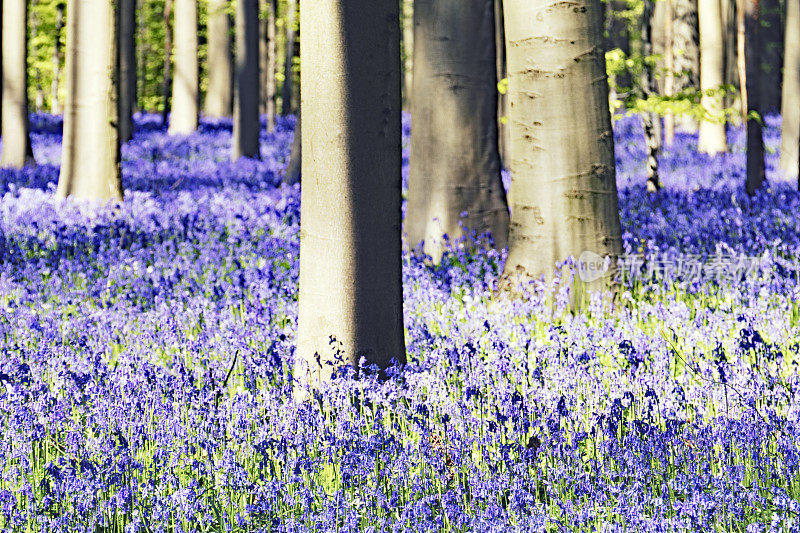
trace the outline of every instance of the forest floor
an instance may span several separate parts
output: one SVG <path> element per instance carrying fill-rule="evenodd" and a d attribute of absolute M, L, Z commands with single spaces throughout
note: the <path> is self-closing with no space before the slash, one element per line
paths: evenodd
<path fill-rule="evenodd" d="M 644 143 L 635 118 L 616 123 L 618 179 L 626 260 L 623 292 L 613 305 L 597 297 L 579 314 L 566 311 L 559 284 L 535 284 L 527 298 L 512 299 L 494 292 L 505 254 L 454 247 L 437 267 L 406 254 L 403 268 L 409 365 L 386 383 L 357 379 L 345 368 L 315 404 L 293 404 L 291 374 L 297 311 L 299 188 L 279 185 L 292 137 L 293 118 L 281 119 L 275 133 L 262 132 L 262 161 L 227 162 L 231 121 L 204 121 L 199 133 L 185 138 L 168 138 L 155 116 L 138 117 L 135 139 L 123 148 L 124 203 L 116 207 L 94 207 L 53 198 L 61 140 L 57 118 L 34 116 L 33 141 L 38 166 L 0 174 L 0 530 L 64 532 L 313 531 L 800 531 L 800 281 L 800 192 L 776 177 L 779 117 L 767 120 L 768 186 L 751 199 L 744 194 L 743 131 L 730 130 L 732 153 L 713 158 L 695 154 L 696 136 L 681 134 L 660 159 L 664 191 L 648 196 L 644 186 Z"/>

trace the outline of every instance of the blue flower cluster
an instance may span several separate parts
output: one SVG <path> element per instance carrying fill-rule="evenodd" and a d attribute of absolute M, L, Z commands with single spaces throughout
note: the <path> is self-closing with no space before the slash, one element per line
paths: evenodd
<path fill-rule="evenodd" d="M 685 252 L 709 257 L 720 250 L 767 257 L 756 277 L 724 282 L 698 279 L 652 280 L 627 285 L 615 301 L 596 297 L 577 315 L 552 302 L 566 299 L 558 281 L 534 283 L 527 298 L 513 298 L 495 291 L 505 254 L 455 244 L 436 267 L 407 254 L 403 267 L 409 365 L 386 380 L 356 379 L 352 367 L 344 367 L 330 384 L 303 405 L 291 401 L 299 248 L 299 188 L 280 185 L 290 146 L 293 119 L 280 120 L 275 133 L 262 133 L 262 161 L 227 162 L 231 122 L 205 120 L 195 136 L 167 137 L 156 116 L 137 116 L 135 140 L 123 148 L 124 204 L 104 208 L 53 198 L 61 140 L 59 119 L 34 115 L 32 133 L 38 167 L 0 173 L 0 530 L 45 532 L 336 531 L 800 531 L 800 289 L 795 265 L 800 254 L 800 194 L 776 177 L 771 154 L 768 187 L 750 200 L 743 192 L 742 131 L 731 130 L 732 154 L 711 158 L 695 154 L 696 138 L 684 134 L 660 159 L 665 190 L 651 197 L 644 193 L 644 149 L 635 120 L 616 124 L 621 210 L 626 251 L 650 256 Z M 767 120 L 767 150 L 776 147 L 777 117 Z"/>

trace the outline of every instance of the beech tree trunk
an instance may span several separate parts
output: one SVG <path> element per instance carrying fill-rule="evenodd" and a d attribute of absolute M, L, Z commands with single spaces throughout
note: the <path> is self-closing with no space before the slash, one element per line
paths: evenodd
<path fill-rule="evenodd" d="M 284 80 L 282 90 L 282 105 L 281 112 L 283 116 L 291 115 L 293 109 L 292 105 L 293 83 L 293 71 L 292 69 L 295 50 L 296 38 L 295 28 L 297 8 L 297 0 L 287 0 L 287 10 L 285 20 L 286 26 L 285 31 L 286 45 L 285 49 Z"/>
<path fill-rule="evenodd" d="M 676 93 L 682 90 L 700 87 L 699 74 L 700 64 L 699 47 L 698 12 L 697 0 L 673 0 L 673 51 L 674 71 L 673 88 Z M 675 120 L 677 129 L 693 133 L 697 132 L 698 126 L 697 122 L 694 118 L 686 116 L 678 116 Z"/>
<path fill-rule="evenodd" d="M 208 88 L 204 103 L 205 114 L 211 117 L 219 117 L 232 116 L 232 76 L 231 59 L 230 20 L 228 10 L 229 0 L 210 0 L 208 8 L 208 21 L 207 25 L 208 43 Z"/>
<path fill-rule="evenodd" d="M 507 279 L 552 276 L 556 264 L 571 256 L 578 259 L 584 251 L 611 257 L 613 265 L 621 251 L 621 231 L 615 175 L 614 144 L 608 108 L 608 91 L 602 30 L 603 13 L 600 0 L 581 0 L 567 4 L 554 4 L 546 0 L 505 0 L 506 28 L 511 115 L 513 193 L 512 197 L 509 251 L 504 274 Z"/>
<path fill-rule="evenodd" d="M 29 130 L 28 103 L 27 88 L 28 84 L 27 67 L 27 0 L 3 0 L 2 5 L 2 122 L 0 127 L 2 138 L 2 155 L 0 159 L 0 166 L 5 167 L 21 168 L 33 161 Z"/>
<path fill-rule="evenodd" d="M 402 36 L 403 52 L 403 92 L 404 108 L 410 110 L 411 106 L 413 86 L 413 60 L 414 38 L 414 0 L 402 0 L 402 8 L 403 32 Z"/>
<path fill-rule="evenodd" d="M 162 124 L 167 127 L 168 119 L 170 114 L 172 98 L 172 75 L 173 49 L 172 45 L 173 41 L 173 35 L 172 12 L 173 0 L 165 0 L 164 7 L 165 36 L 164 53 L 164 75 L 162 87 L 163 102 L 162 117 Z"/>
<path fill-rule="evenodd" d="M 299 111 L 293 135 L 293 140 L 291 148 L 290 156 L 284 176 L 283 183 L 289 185 L 293 185 L 300 182 L 302 165 L 302 140 L 301 127 L 302 123 L 301 116 L 301 111 Z"/>
<path fill-rule="evenodd" d="M 277 8 L 277 0 L 266 0 L 266 17 L 261 17 L 260 32 L 260 56 L 261 96 L 261 112 L 266 115 L 266 124 L 267 132 L 274 132 L 275 122 L 275 100 L 276 82 L 275 78 L 276 60 L 276 33 L 275 29 Z"/>
<path fill-rule="evenodd" d="M 117 126 L 119 89 L 116 80 L 117 46 L 115 12 L 113 4 L 107 0 L 82 0 L 67 2 L 66 98 L 65 103 L 62 160 L 57 190 L 57 196 L 101 200 L 121 200 L 123 195 L 120 168 L 120 145 Z"/>
<path fill-rule="evenodd" d="M 746 191 L 751 196 L 761 187 L 765 178 L 765 154 L 761 121 L 757 117 L 751 117 L 752 112 L 761 114 L 759 87 L 761 72 L 760 66 L 761 56 L 760 37 L 759 0 L 737 0 L 738 49 L 742 111 L 743 119 L 746 123 L 747 138 L 746 167 Z"/>
<path fill-rule="evenodd" d="M 64 14 L 65 4 L 59 2 L 56 6 L 55 36 L 52 59 L 52 67 L 53 71 L 51 83 L 51 112 L 55 115 L 61 114 L 61 109 L 59 93 L 59 82 L 61 74 L 61 38 L 64 21 Z"/>
<path fill-rule="evenodd" d="M 727 151 L 727 145 L 723 107 L 724 97 L 718 93 L 706 95 L 707 91 L 718 91 L 724 82 L 725 69 L 723 20 L 720 0 L 698 0 L 698 10 L 700 53 L 700 89 L 704 93 L 700 102 L 709 119 L 701 121 L 699 131 L 698 150 L 703 153 L 714 154 Z"/>
<path fill-rule="evenodd" d="M 759 36 L 761 55 L 759 59 L 760 64 L 759 79 L 759 103 L 763 113 L 771 113 L 778 112 L 781 108 L 781 84 L 782 78 L 781 71 L 783 60 L 784 34 L 781 16 L 781 0 L 760 0 L 759 7 Z M 799 108 L 800 103 L 796 101 Z"/>
<path fill-rule="evenodd" d="M 119 102 L 119 135 L 121 144 L 127 142 L 133 137 L 133 124 L 132 117 L 136 100 L 136 40 L 135 36 L 136 24 L 136 0 L 119 0 L 119 12 L 118 16 L 119 28 L 119 85 L 120 89 Z"/>
<path fill-rule="evenodd" d="M 645 112 L 641 115 L 647 151 L 646 172 L 646 185 L 648 192 L 653 193 L 660 189 L 660 182 L 658 172 L 658 156 L 660 149 L 660 117 L 654 113 Z M 640 25 L 642 44 L 642 55 L 647 58 L 653 55 L 653 26 L 654 4 L 653 0 L 644 0 L 644 7 Z M 644 100 L 657 93 L 657 89 L 651 65 L 646 61 L 643 67 L 640 83 Z"/>
<path fill-rule="evenodd" d="M 174 71 L 172 94 L 172 110 L 169 127 L 169 135 L 181 134 L 186 135 L 194 132 L 198 125 L 199 103 L 199 88 L 197 0 L 174 0 L 175 13 L 174 22 Z"/>
<path fill-rule="evenodd" d="M 489 232 L 498 248 L 505 248 L 507 241 L 509 214 L 500 173 L 500 160 L 498 150 L 496 52 L 494 14 L 494 0 L 416 0 L 414 12 L 415 74 L 414 72 L 409 192 L 406 221 L 409 245 L 413 248 L 424 242 L 424 252 L 438 262 L 445 248 L 444 235 L 454 240 L 474 232 L 477 236 Z"/>
<path fill-rule="evenodd" d="M 508 123 L 508 115 L 509 111 L 507 90 L 500 95 L 498 85 L 498 108 L 497 112 L 498 118 L 498 148 L 502 167 L 507 168 L 511 159 L 510 152 L 511 141 L 510 136 L 510 129 Z M 505 26 L 504 17 L 503 0 L 495 0 L 495 39 L 497 52 L 496 67 L 496 74 L 498 82 L 507 78 L 507 62 L 505 46 Z"/>
<path fill-rule="evenodd" d="M 259 108 L 260 85 L 259 80 L 259 11 L 258 0 L 237 0 L 236 7 L 236 83 L 231 160 L 235 161 L 242 157 L 259 158 L 259 135 L 260 131 Z"/>
<path fill-rule="evenodd" d="M 663 0 L 664 2 L 664 66 L 665 70 L 664 77 L 664 95 L 668 97 L 675 97 L 675 64 L 674 41 L 674 12 L 672 0 Z M 675 115 L 671 113 L 667 113 L 664 117 L 664 145 L 669 147 L 673 145 L 675 132 Z"/>
<path fill-rule="evenodd" d="M 800 0 L 786 0 L 786 17 L 782 96 L 782 117 L 781 146 L 779 167 L 783 175 L 791 179 L 800 179 L 800 160 L 798 156 L 800 149 Z"/>
<path fill-rule="evenodd" d="M 300 286 L 295 398 L 304 399 L 304 387 L 330 378 L 333 366 L 348 362 L 357 366 L 362 356 L 366 362 L 387 369 L 392 359 L 405 364 L 401 276 L 401 120 L 401 84 L 399 3 L 395 0 L 304 0 L 301 4 L 303 62 L 302 66 L 303 176 L 301 207 Z M 336 361 L 339 352 L 345 361 Z"/>

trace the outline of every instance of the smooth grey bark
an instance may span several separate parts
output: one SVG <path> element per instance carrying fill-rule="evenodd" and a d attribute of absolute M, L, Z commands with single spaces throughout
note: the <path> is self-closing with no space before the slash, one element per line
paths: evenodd
<path fill-rule="evenodd" d="M 508 94 L 506 90 L 504 93 L 498 95 L 498 147 L 501 160 L 501 166 L 508 168 L 508 163 L 511 159 L 510 152 L 511 141 L 510 136 L 510 129 L 508 123 Z M 495 38 L 497 54 L 496 63 L 496 74 L 498 82 L 507 78 L 507 63 L 505 45 L 505 30 L 503 0 L 495 0 Z"/>
<path fill-rule="evenodd" d="M 494 0 L 415 0 L 414 13 L 414 67 L 409 192 L 405 225 L 411 249 L 424 242 L 424 251 L 437 263 L 446 247 L 445 234 L 451 241 L 474 234 L 490 233 L 498 249 L 506 247 L 509 219 L 508 208 L 501 179 L 498 146 L 496 58 Z"/>
<path fill-rule="evenodd" d="M 281 114 L 284 116 L 290 115 L 293 109 L 292 105 L 293 85 L 293 60 L 295 51 L 296 37 L 295 29 L 297 9 L 297 0 L 287 0 L 287 10 L 285 20 L 286 25 L 285 30 L 285 38 L 286 42 L 285 51 L 284 74 L 284 80 L 282 88 L 282 101 Z"/>
<path fill-rule="evenodd" d="M 303 180 L 301 209 L 299 321 L 295 372 L 295 398 L 304 399 L 304 387 L 330 378 L 333 366 L 338 366 L 337 352 L 356 366 L 362 357 L 369 363 L 386 369 L 393 359 L 405 364 L 401 275 L 401 84 L 399 2 L 395 0 L 302 0 L 302 128 Z"/>
<path fill-rule="evenodd" d="M 119 89 L 116 82 L 117 50 L 116 26 L 114 5 L 107 0 L 83 0 L 67 2 L 67 24 L 66 91 L 62 161 L 57 190 L 57 196 L 101 200 L 121 200 L 123 195 L 120 168 L 120 145 L 117 126 Z"/>
<path fill-rule="evenodd" d="M 61 37 L 63 29 L 65 4 L 59 2 L 56 7 L 55 34 L 53 52 L 51 61 L 53 73 L 51 83 L 51 113 L 55 115 L 61 114 L 61 109 L 59 93 L 59 82 L 61 75 L 61 62 L 62 58 L 61 43 Z"/>
<path fill-rule="evenodd" d="M 260 86 L 259 79 L 259 7 L 258 0 L 236 0 L 236 74 L 233 130 L 231 159 L 235 161 L 242 157 L 259 158 L 259 136 L 260 130 L 259 107 Z"/>
<path fill-rule="evenodd" d="M 601 0 L 584 0 L 568 3 L 553 4 L 548 0 L 505 0 L 512 139 L 512 196 L 509 252 L 503 276 L 512 283 L 553 274 L 555 265 L 571 256 L 577 258 L 585 251 L 612 258 L 612 266 L 621 252 L 621 230 L 615 174 L 614 144 L 608 108 L 608 85 L 605 67 Z M 599 281 L 589 287 L 601 286 L 605 281 Z"/>
<path fill-rule="evenodd" d="M 302 122 L 300 113 L 298 113 L 297 119 L 293 136 L 293 140 L 290 153 L 290 156 L 284 176 L 283 183 L 289 185 L 293 185 L 300 182 L 302 166 L 302 137 L 301 130 Z"/>
<path fill-rule="evenodd" d="M 181 134 L 186 135 L 194 132 L 198 128 L 199 108 L 199 88 L 197 0 L 174 0 L 175 15 L 174 20 L 174 73 L 172 89 L 172 110 L 170 118 L 169 135 Z"/>
<path fill-rule="evenodd" d="M 119 13 L 118 18 L 119 30 L 119 135 L 121 144 L 127 142 L 133 137 L 133 122 L 132 117 L 136 100 L 136 40 L 135 36 L 136 22 L 136 0 L 119 0 Z"/>
<path fill-rule="evenodd" d="M 170 114 L 172 98 L 172 83 L 173 27 L 172 21 L 173 11 L 173 0 L 165 0 L 163 14 L 164 18 L 165 30 L 164 59 L 164 74 L 162 86 L 163 103 L 162 116 L 162 125 L 167 126 L 168 118 Z"/>
<path fill-rule="evenodd" d="M 700 88 L 703 93 L 701 104 L 709 119 L 700 121 L 699 132 L 698 151 L 713 155 L 720 152 L 728 152 L 723 107 L 724 98 L 720 93 L 708 94 L 709 91 L 717 91 L 724 83 L 725 70 L 724 45 L 724 35 L 720 0 L 698 0 L 698 13 L 700 52 Z"/>
<path fill-rule="evenodd" d="M 742 110 L 743 120 L 746 124 L 747 141 L 746 156 L 746 192 L 752 196 L 763 184 L 765 177 L 765 153 L 761 120 L 750 115 L 753 113 L 762 114 L 759 91 L 761 70 L 760 68 L 761 54 L 759 6 L 759 0 L 737 0 L 738 51 Z"/>
<path fill-rule="evenodd" d="M 786 17 L 782 96 L 782 115 L 781 146 L 779 167 L 784 176 L 791 179 L 800 179 L 799 163 L 800 143 L 800 0 L 786 0 Z"/>
<path fill-rule="evenodd" d="M 654 113 L 645 112 L 641 115 L 647 151 L 646 178 L 647 191 L 653 193 L 660 189 L 660 184 L 658 172 L 658 156 L 660 149 L 660 129 L 656 127 L 661 118 Z M 643 0 L 643 11 L 640 26 L 643 56 L 647 58 L 653 55 L 653 32 L 654 6 L 653 0 Z M 658 92 L 651 65 L 645 61 L 640 81 L 642 96 L 646 99 Z"/>
<path fill-rule="evenodd" d="M 413 60 L 414 38 L 414 0 L 402 0 L 402 9 L 403 31 L 402 37 L 403 51 L 403 96 L 404 108 L 410 110 L 411 106 L 413 86 Z"/>
<path fill-rule="evenodd" d="M 208 44 L 207 50 L 208 78 L 208 87 L 204 103 L 204 113 L 211 117 L 222 117 L 231 116 L 233 103 L 232 90 L 233 80 L 231 62 L 230 18 L 228 12 L 229 0 L 210 0 L 208 7 L 208 20 L 207 24 Z"/>
<path fill-rule="evenodd" d="M 276 22 L 277 0 L 266 0 L 266 16 L 260 19 L 260 57 L 261 93 L 261 110 L 266 116 L 266 128 L 268 133 L 274 131 L 275 123 L 275 105 L 276 83 L 275 73 L 276 65 Z"/>
<path fill-rule="evenodd" d="M 673 50 L 675 75 L 673 81 L 673 87 L 676 93 L 682 90 L 700 87 L 699 76 L 700 67 L 698 17 L 697 0 L 673 0 Z M 691 117 L 679 116 L 675 120 L 677 129 L 693 133 L 697 132 L 698 126 L 697 121 Z"/>
<path fill-rule="evenodd" d="M 781 16 L 781 0 L 760 0 L 759 7 L 759 17 L 760 21 L 759 32 L 760 50 L 761 50 L 759 78 L 759 86 L 760 106 L 764 113 L 778 112 L 781 108 L 781 84 L 782 78 L 781 71 L 783 60 L 784 34 Z"/>
<path fill-rule="evenodd" d="M 3 16 L 2 24 L 2 122 L 0 126 L 2 138 L 2 155 L 0 159 L 0 166 L 5 167 L 21 168 L 33 161 L 29 130 L 28 104 L 27 45 L 27 0 L 3 0 L 2 5 Z"/>

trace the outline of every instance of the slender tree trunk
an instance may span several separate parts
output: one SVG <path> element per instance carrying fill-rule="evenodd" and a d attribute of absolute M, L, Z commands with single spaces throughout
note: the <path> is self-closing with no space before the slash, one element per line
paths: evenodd
<path fill-rule="evenodd" d="M 302 0 L 301 5 L 303 61 L 302 65 L 303 175 L 301 218 L 299 324 L 294 376 L 297 381 L 295 398 L 304 399 L 303 386 L 329 379 L 339 351 L 347 362 L 357 365 L 363 356 L 366 363 L 388 368 L 392 359 L 405 364 L 401 276 L 401 121 L 401 85 L 399 3 L 395 0 Z"/>
<path fill-rule="evenodd" d="M 33 86 L 35 90 L 35 96 L 33 110 L 37 113 L 43 109 L 45 100 L 43 87 L 41 81 L 41 70 L 37 61 L 36 63 L 35 61 L 33 71 L 34 77 L 33 82 Z M 30 6 L 33 8 L 29 18 L 30 26 L 30 40 L 35 43 L 38 38 L 38 33 L 40 21 L 39 13 L 35 9 L 37 5 L 36 0 L 30 0 Z"/>
<path fill-rule="evenodd" d="M 172 99 L 172 111 L 169 128 L 169 135 L 194 133 L 198 125 L 199 103 L 199 80 L 197 20 L 197 0 L 175 0 L 174 41 L 174 64 L 175 72 L 173 80 Z"/>
<path fill-rule="evenodd" d="M 299 110 L 294 132 L 289 161 L 284 175 L 283 182 L 288 185 L 293 185 L 300 182 L 302 166 L 302 157 L 301 110 Z"/>
<path fill-rule="evenodd" d="M 136 97 L 136 40 L 135 36 L 136 22 L 136 0 L 119 0 L 119 84 L 120 88 L 119 111 L 119 135 L 121 144 L 127 142 L 133 137 L 133 123 L 132 118 Z"/>
<path fill-rule="evenodd" d="M 771 113 L 778 112 L 781 108 L 781 92 L 783 53 L 784 42 L 783 37 L 783 27 L 781 17 L 781 0 L 760 0 L 759 8 L 760 14 L 759 37 L 761 54 L 760 61 L 759 84 L 760 106 L 764 113 Z"/>
<path fill-rule="evenodd" d="M 33 162 L 33 155 L 30 141 L 27 88 L 28 84 L 27 67 L 27 0 L 3 0 L 2 7 L 3 12 L 2 27 L 2 87 L 2 123 L 0 127 L 2 138 L 2 157 L 0 157 L 0 166 L 19 168 Z"/>
<path fill-rule="evenodd" d="M 57 195 L 100 200 L 123 199 L 120 168 L 120 146 L 117 127 L 119 90 L 116 82 L 117 60 L 116 18 L 113 4 L 107 0 L 83 0 L 67 2 L 67 25 L 66 92 L 62 162 L 57 191 Z"/>
<path fill-rule="evenodd" d="M 414 39 L 414 0 L 402 0 L 402 8 L 403 32 L 402 36 L 403 52 L 403 94 L 404 108 L 410 111 L 411 107 L 413 86 L 413 61 Z"/>
<path fill-rule="evenodd" d="M 164 72 L 162 90 L 163 99 L 162 124 L 166 127 L 170 115 L 172 99 L 172 74 L 173 36 L 172 34 L 173 26 L 172 22 L 173 0 L 165 0 L 164 7 L 165 38 L 164 51 Z"/>
<path fill-rule="evenodd" d="M 665 8 L 664 21 L 664 64 L 665 68 L 664 79 L 664 93 L 666 97 L 671 97 L 675 96 L 674 25 L 674 13 L 672 0 L 663 0 Z M 671 113 L 667 113 L 664 118 L 664 144 L 667 146 L 672 146 L 674 142 L 675 128 L 675 116 Z"/>
<path fill-rule="evenodd" d="M 738 64 L 738 34 L 736 14 L 737 8 L 737 0 L 721 0 L 721 9 L 723 25 L 723 31 L 724 83 L 734 87 L 735 91 L 728 91 L 723 98 L 723 107 L 730 108 L 740 103 L 739 98 L 740 82 Z M 734 117 L 735 122 L 731 121 L 734 125 L 738 125 L 740 118 Z"/>
<path fill-rule="evenodd" d="M 699 75 L 699 45 L 697 0 L 673 0 L 673 42 L 675 75 L 674 80 L 674 88 L 676 92 L 686 89 L 700 88 Z M 676 128 L 687 132 L 696 133 L 698 129 L 698 123 L 694 118 L 687 116 L 680 116 L 676 118 Z"/>
<path fill-rule="evenodd" d="M 232 116 L 232 81 L 230 27 L 230 20 L 228 10 L 229 0 L 210 0 L 208 10 L 208 22 L 207 26 L 208 40 L 208 88 L 205 99 L 205 114 L 211 117 L 217 117 Z"/>
<path fill-rule="evenodd" d="M 277 0 L 268 0 L 269 8 L 265 26 L 265 39 L 262 41 L 265 47 L 265 55 L 264 69 L 262 73 L 264 93 L 264 111 L 266 115 L 267 127 L 268 132 L 274 131 L 275 125 L 276 105 L 275 107 L 276 85 L 277 45 L 276 34 Z"/>
<path fill-rule="evenodd" d="M 786 0 L 786 23 L 782 94 L 782 116 L 781 147 L 779 167 L 783 175 L 791 179 L 800 179 L 799 159 L 800 147 L 800 91 L 800 0 Z"/>
<path fill-rule="evenodd" d="M 614 144 L 608 108 L 608 86 L 605 68 L 601 1 L 583 0 L 568 4 L 554 4 L 546 0 L 505 0 L 512 139 L 513 202 L 511 206 L 510 244 L 504 274 L 505 278 L 551 276 L 556 264 L 571 256 L 577 258 L 585 252 L 611 257 L 613 265 L 621 251 L 621 231 L 615 175 Z"/>
<path fill-rule="evenodd" d="M 259 135 L 260 131 L 259 108 L 260 85 L 259 80 L 259 10 L 258 0 L 237 0 L 236 7 L 236 80 L 232 148 L 231 159 L 235 161 L 242 157 L 259 158 Z"/>
<path fill-rule="evenodd" d="M 498 147 L 502 166 L 508 168 L 511 157 L 510 152 L 511 143 L 508 119 L 509 108 L 508 103 L 508 94 L 507 90 L 498 96 Z M 497 54 L 496 60 L 497 64 L 496 69 L 496 75 L 498 83 L 507 78 L 507 60 L 506 53 L 504 12 L 503 5 L 503 0 L 495 0 L 495 38 Z"/>
<path fill-rule="evenodd" d="M 759 24 L 759 0 L 737 0 L 738 49 L 742 110 L 743 120 L 746 124 L 747 138 L 746 191 L 751 196 L 761 187 L 765 178 L 765 155 L 762 128 L 760 120 L 750 116 L 753 112 L 761 114 L 759 101 L 760 69 L 761 52 L 759 41 L 760 37 Z"/>
<path fill-rule="evenodd" d="M 409 245 L 413 248 L 424 241 L 424 251 L 437 263 L 446 247 L 445 235 L 454 240 L 474 232 L 477 236 L 489 232 L 500 250 L 506 246 L 509 220 L 508 208 L 501 179 L 498 147 L 495 26 L 494 21 L 494 0 L 416 0 L 414 15 L 415 68 L 413 97 L 409 193 L 406 221 Z"/>
<path fill-rule="evenodd" d="M 660 130 L 659 125 L 660 117 L 654 113 L 644 112 L 642 116 L 643 129 L 647 148 L 646 183 L 648 192 L 655 192 L 660 189 L 660 182 L 658 172 L 658 157 L 660 149 Z M 653 55 L 653 22 L 654 4 L 653 0 L 644 0 L 644 6 L 641 23 L 642 55 L 647 58 Z M 640 83 L 643 96 L 646 99 L 657 92 L 652 66 L 645 60 Z"/>
<path fill-rule="evenodd" d="M 51 83 L 51 112 L 55 115 L 61 114 L 61 109 L 59 93 L 59 82 L 61 74 L 61 37 L 63 29 L 65 4 L 60 3 L 56 5 L 55 34 L 52 60 L 52 65 L 53 73 Z"/>
<path fill-rule="evenodd" d="M 700 122 L 698 147 L 699 151 L 713 155 L 717 153 L 727 151 L 727 145 L 723 107 L 724 96 L 718 91 L 724 82 L 724 38 L 720 0 L 698 0 L 698 9 L 700 52 L 700 87 L 703 92 L 701 103 L 707 115 L 707 119 Z M 712 94 L 708 91 L 717 91 Z"/>
<path fill-rule="evenodd" d="M 284 71 L 284 80 L 282 90 L 282 103 L 281 114 L 284 116 L 290 115 L 293 110 L 292 104 L 293 86 L 293 60 L 295 52 L 296 38 L 295 28 L 297 8 L 297 0 L 287 0 L 287 4 L 285 36 L 286 40 Z"/>

